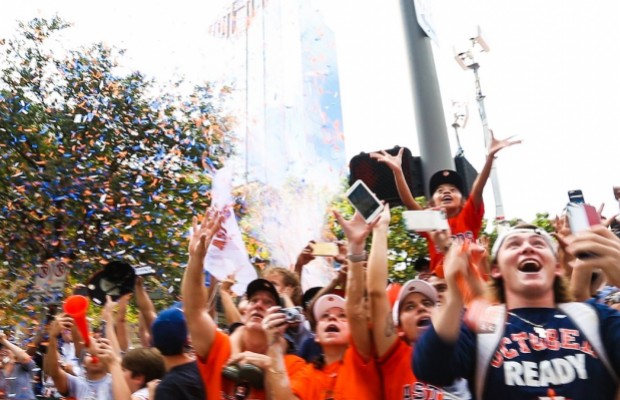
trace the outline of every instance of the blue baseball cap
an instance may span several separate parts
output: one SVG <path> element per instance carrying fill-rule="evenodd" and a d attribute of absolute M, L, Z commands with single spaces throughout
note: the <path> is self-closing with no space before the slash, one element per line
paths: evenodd
<path fill-rule="evenodd" d="M 176 307 L 172 307 L 159 313 L 158 317 L 154 321 L 151 328 L 153 346 L 157 348 L 163 356 L 172 355 L 178 355 L 183 353 L 188 340 L 188 332 L 184 314 L 181 308 Z"/>

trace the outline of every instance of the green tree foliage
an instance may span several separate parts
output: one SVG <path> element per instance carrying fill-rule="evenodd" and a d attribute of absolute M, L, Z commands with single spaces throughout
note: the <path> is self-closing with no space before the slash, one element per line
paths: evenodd
<path fill-rule="evenodd" d="M 233 119 L 222 117 L 221 105 L 226 99 L 226 89 L 216 92 L 210 84 L 195 87 L 190 94 L 184 94 L 173 84 L 164 89 L 138 72 L 123 73 L 119 61 L 124 52 L 98 43 L 86 48 L 64 50 L 55 38 L 70 25 L 58 17 L 51 20 L 37 19 L 20 24 L 14 38 L 0 40 L 0 254 L 2 274 L 7 282 L 5 304 L 14 304 L 15 297 L 25 303 L 38 267 L 53 259 L 63 259 L 72 267 L 71 276 L 78 282 L 85 282 L 91 274 L 111 260 L 124 260 L 135 266 L 152 266 L 168 289 L 183 272 L 178 267 L 186 262 L 186 235 L 193 213 L 202 211 L 209 204 L 210 172 L 222 166 L 223 160 L 231 154 L 233 146 L 230 131 Z"/>

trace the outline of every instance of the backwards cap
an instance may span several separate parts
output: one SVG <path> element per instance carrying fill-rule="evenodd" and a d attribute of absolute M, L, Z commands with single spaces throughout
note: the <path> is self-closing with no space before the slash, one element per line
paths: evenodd
<path fill-rule="evenodd" d="M 313 307 L 313 313 L 316 321 L 319 321 L 322 314 L 331 308 L 336 307 L 340 308 L 345 309 L 345 299 L 337 295 L 331 294 L 327 294 L 320 297 L 315 303 Z"/>
<path fill-rule="evenodd" d="M 398 297 L 392 308 L 392 314 L 394 322 L 397 326 L 400 324 L 399 317 L 401 303 L 410 293 L 420 293 L 428 298 L 435 304 L 438 302 L 438 293 L 434 287 L 426 281 L 418 279 L 413 279 L 406 282 L 404 286 L 400 290 Z"/>

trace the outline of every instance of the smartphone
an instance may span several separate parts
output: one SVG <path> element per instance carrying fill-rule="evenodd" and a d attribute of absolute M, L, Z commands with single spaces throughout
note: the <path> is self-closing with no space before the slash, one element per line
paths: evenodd
<path fill-rule="evenodd" d="M 577 189 L 575 190 L 569 190 L 568 192 L 569 202 L 572 203 L 579 204 L 583 204 L 585 203 L 583 194 L 581 190 Z"/>
<path fill-rule="evenodd" d="M 569 203 L 567 209 L 569 224 L 572 233 L 577 233 L 589 228 L 590 226 L 594 225 L 601 224 L 601 219 L 596 209 L 592 205 L 575 203 Z"/>
<path fill-rule="evenodd" d="M 346 193 L 346 196 L 349 201 L 362 216 L 367 223 L 371 223 L 383 210 L 384 206 L 374 193 L 366 186 L 363 181 L 358 179 L 353 184 Z"/>
<path fill-rule="evenodd" d="M 317 243 L 312 243 L 311 245 L 312 251 L 312 255 L 317 256 L 329 256 L 334 257 L 338 255 L 339 253 L 338 245 L 333 242 L 321 242 Z"/>
<path fill-rule="evenodd" d="M 594 225 L 601 224 L 601 219 L 596 209 L 592 205 L 575 203 L 569 203 L 567 209 L 569 225 L 572 233 L 577 233 L 589 228 L 590 226 Z M 577 257 L 581 259 L 585 259 L 598 256 L 594 253 L 590 252 L 586 252 L 582 253 L 578 253 Z"/>
<path fill-rule="evenodd" d="M 412 211 L 404 211 L 402 214 L 405 221 L 405 226 L 408 231 L 425 232 L 443 230 L 449 229 L 448 221 L 444 212 L 440 210 L 416 210 Z"/>

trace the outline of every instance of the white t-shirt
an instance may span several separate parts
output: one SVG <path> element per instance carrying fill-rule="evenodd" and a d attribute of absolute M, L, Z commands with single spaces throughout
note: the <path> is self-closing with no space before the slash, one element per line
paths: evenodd
<path fill-rule="evenodd" d="M 133 397 L 138 398 L 144 400 L 149 400 L 149 396 L 148 389 L 149 388 L 146 387 L 142 388 L 132 394 Z"/>
<path fill-rule="evenodd" d="M 78 400 L 114 400 L 112 392 L 112 379 L 111 374 L 108 374 L 103 378 L 99 380 L 91 380 L 81 377 L 76 377 L 67 373 L 69 388 L 69 396 L 73 396 Z"/>

